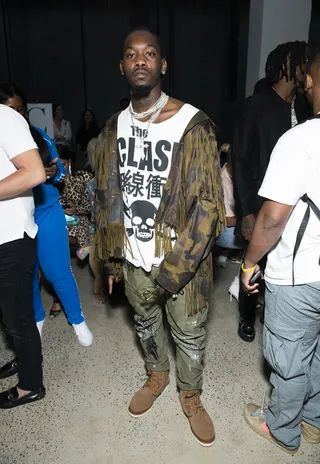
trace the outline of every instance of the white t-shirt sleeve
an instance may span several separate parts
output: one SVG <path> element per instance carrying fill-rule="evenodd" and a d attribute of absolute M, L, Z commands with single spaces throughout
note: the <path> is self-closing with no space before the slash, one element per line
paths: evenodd
<path fill-rule="evenodd" d="M 308 175 L 308 171 L 310 167 L 310 159 L 305 149 L 300 143 L 296 133 L 290 131 L 280 138 L 274 149 L 261 187 L 259 191 L 260 196 L 273 201 L 287 205 L 295 206 L 298 201 L 307 191 Z"/>
<path fill-rule="evenodd" d="M 28 124 L 24 118 L 21 115 L 11 108 L 6 107 L 0 110 L 1 131 L 0 132 L 0 145 L 11 161 L 14 157 L 32 149 L 38 149 L 38 148 L 30 132 Z"/>

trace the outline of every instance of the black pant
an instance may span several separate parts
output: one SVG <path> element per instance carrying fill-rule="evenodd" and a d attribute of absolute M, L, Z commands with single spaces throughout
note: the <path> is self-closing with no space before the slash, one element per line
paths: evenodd
<path fill-rule="evenodd" d="M 240 316 L 247 322 L 251 324 L 255 323 L 256 311 L 257 301 L 260 294 L 264 296 L 265 289 L 264 282 L 260 280 L 259 285 L 259 294 L 258 294 L 248 296 L 244 291 L 242 286 L 240 283 L 239 298 L 239 308 Z M 266 266 L 267 257 L 266 256 L 258 263 L 263 272 Z"/>
<path fill-rule="evenodd" d="M 43 381 L 41 343 L 40 336 L 35 321 L 33 309 L 33 270 L 36 254 L 36 240 L 30 238 L 25 234 L 23 239 L 17 240 L 0 245 L 0 308 L 2 312 L 3 322 L 7 332 L 13 339 L 14 345 L 18 359 L 19 373 L 19 380 L 18 387 L 24 390 L 35 390 L 42 386 Z"/>

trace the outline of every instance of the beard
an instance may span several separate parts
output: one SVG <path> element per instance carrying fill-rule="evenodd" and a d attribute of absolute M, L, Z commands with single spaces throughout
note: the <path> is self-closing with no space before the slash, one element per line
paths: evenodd
<path fill-rule="evenodd" d="M 148 97 L 152 89 L 152 87 L 151 85 L 147 85 L 141 84 L 143 85 L 136 85 L 132 87 L 131 88 L 132 96 L 137 99 L 145 98 Z"/>

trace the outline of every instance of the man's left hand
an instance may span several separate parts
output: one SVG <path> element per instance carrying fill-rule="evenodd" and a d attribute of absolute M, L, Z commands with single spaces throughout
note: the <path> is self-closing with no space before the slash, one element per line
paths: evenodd
<path fill-rule="evenodd" d="M 56 158 L 51 161 L 52 166 L 48 167 L 45 167 L 45 170 L 47 178 L 51 178 L 55 177 L 55 176 L 57 172 L 57 162 L 58 158 Z"/>
<path fill-rule="evenodd" d="M 257 265 L 254 271 L 246 272 L 241 271 L 241 281 L 244 290 L 248 295 L 255 294 L 259 293 L 259 283 L 254 283 L 256 284 L 250 285 L 249 283 L 254 274 L 256 274 L 260 269 L 261 268 Z"/>

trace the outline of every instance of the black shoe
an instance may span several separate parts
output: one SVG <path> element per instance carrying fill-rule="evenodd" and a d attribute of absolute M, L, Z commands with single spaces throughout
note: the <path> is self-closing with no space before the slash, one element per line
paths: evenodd
<path fill-rule="evenodd" d="M 7 409 L 12 408 L 43 399 L 46 392 L 43 386 L 37 390 L 30 393 L 18 399 L 18 392 L 16 387 L 13 387 L 6 391 L 0 393 L 0 409 Z"/>
<path fill-rule="evenodd" d="M 18 366 L 17 359 L 13 359 L 15 360 L 10 361 L 0 368 L 0 379 L 3 379 L 14 375 L 18 373 Z"/>
<path fill-rule="evenodd" d="M 241 339 L 246 342 L 253 342 L 255 338 L 255 327 L 253 323 L 246 322 L 244 319 L 240 319 L 239 325 L 238 328 L 238 334 Z"/>

